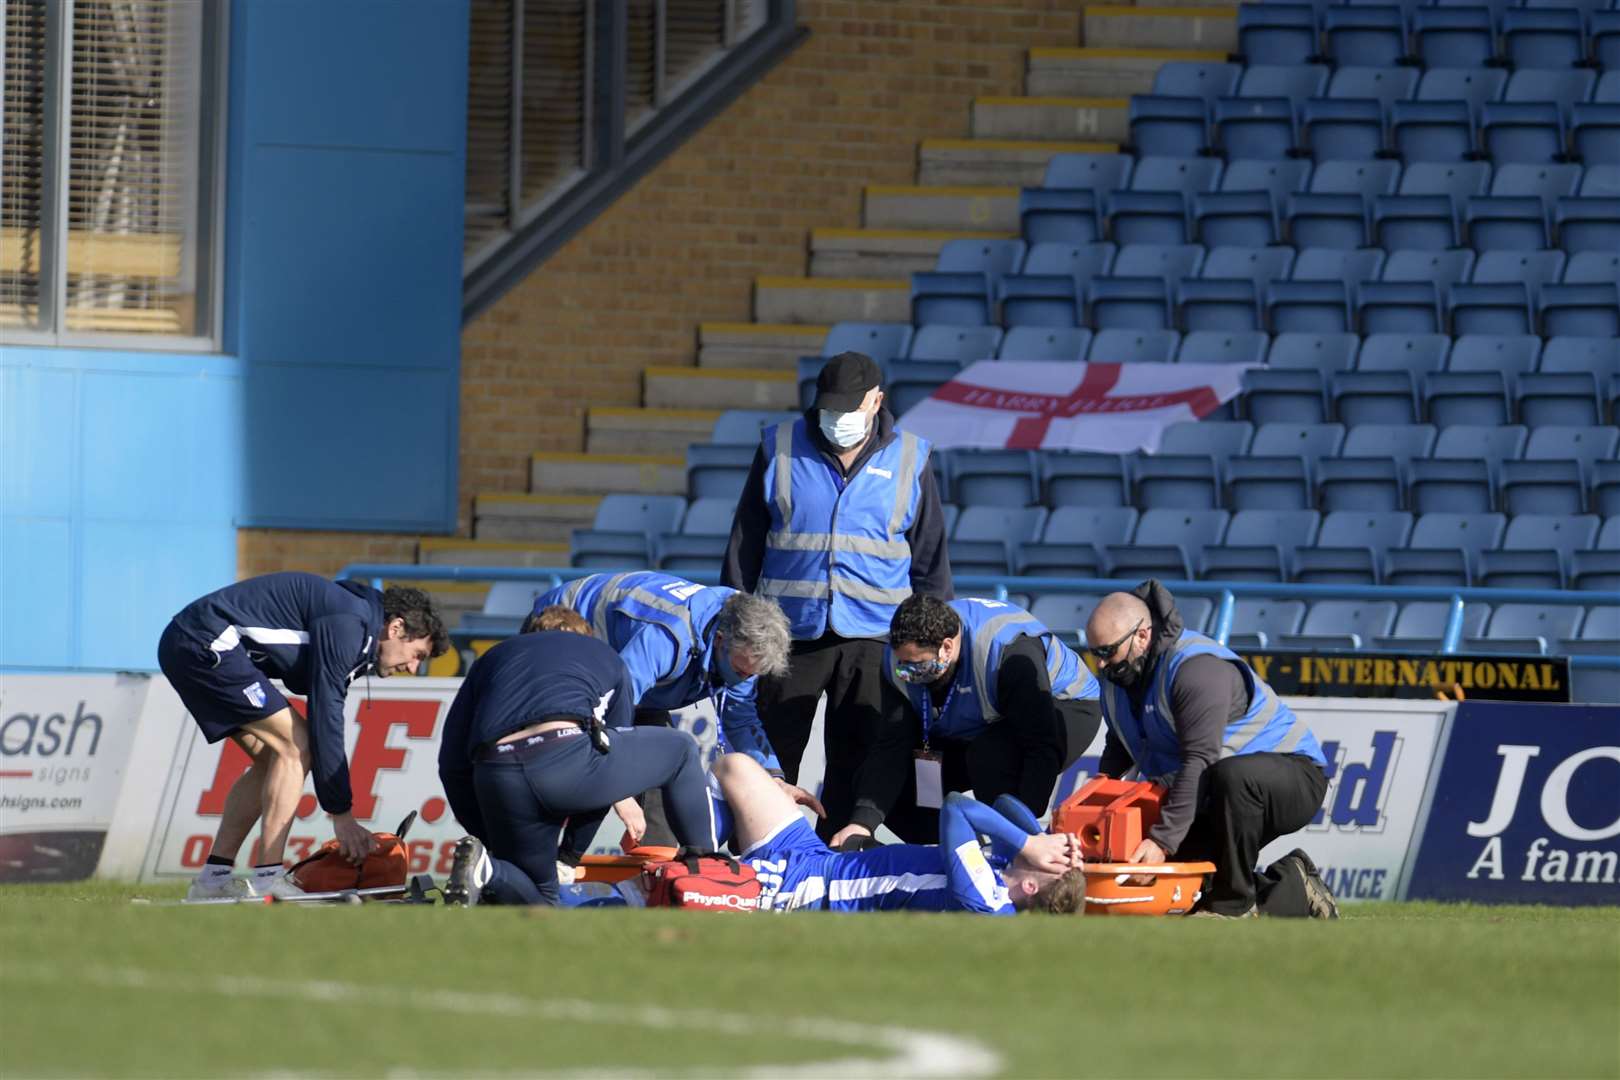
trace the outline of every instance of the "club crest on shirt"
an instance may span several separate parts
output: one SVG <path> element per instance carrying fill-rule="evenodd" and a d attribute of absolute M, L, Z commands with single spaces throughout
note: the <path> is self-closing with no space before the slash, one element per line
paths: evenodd
<path fill-rule="evenodd" d="M 242 689 L 245 698 L 256 708 L 263 708 L 267 699 L 266 693 L 261 683 L 256 682 Z"/>

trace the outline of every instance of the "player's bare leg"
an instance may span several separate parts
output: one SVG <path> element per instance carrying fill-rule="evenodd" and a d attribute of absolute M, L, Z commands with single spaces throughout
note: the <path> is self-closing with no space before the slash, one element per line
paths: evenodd
<path fill-rule="evenodd" d="M 735 829 L 732 850 L 742 852 L 757 844 L 784 822 L 800 812 L 798 806 L 777 781 L 752 759 L 743 754 L 732 753 L 723 756 L 714 763 L 712 773 L 733 816 Z"/>
<path fill-rule="evenodd" d="M 306 720 L 286 709 L 247 724 L 231 738 L 253 759 L 250 768 L 240 776 L 229 792 L 213 850 L 217 856 L 234 859 L 255 823 L 262 820 L 260 861 L 267 864 L 281 862 L 303 785 L 312 765 Z"/>

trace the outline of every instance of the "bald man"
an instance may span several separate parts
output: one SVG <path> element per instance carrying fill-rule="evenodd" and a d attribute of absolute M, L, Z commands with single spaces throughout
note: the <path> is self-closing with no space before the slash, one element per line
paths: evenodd
<path fill-rule="evenodd" d="M 1318 811 L 1327 788 L 1323 750 L 1306 725 L 1240 657 L 1202 634 L 1186 629 L 1173 597 L 1159 582 L 1151 579 L 1132 591 L 1109 594 L 1093 612 L 1086 627 L 1088 649 L 1097 659 L 1107 734 L 1099 772 L 1116 777 L 1130 769 L 1168 788 L 1159 820 L 1131 857 L 1131 863 L 1210 860 L 1218 867 L 1205 891 L 1199 915 L 1240 919 L 1258 914 L 1337 918 L 1336 903 L 1305 852 L 1294 852 L 1257 877 L 1255 871 L 1260 849 L 1272 840 L 1304 828 Z"/>

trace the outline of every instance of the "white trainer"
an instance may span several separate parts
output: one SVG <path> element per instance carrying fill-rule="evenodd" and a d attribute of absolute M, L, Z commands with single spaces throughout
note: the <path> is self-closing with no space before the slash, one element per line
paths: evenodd
<path fill-rule="evenodd" d="M 259 897 L 291 898 L 304 895 L 305 891 L 297 886 L 287 876 L 283 871 L 268 875 L 255 875 L 249 882 L 252 895 Z"/>
<path fill-rule="evenodd" d="M 190 884 L 185 898 L 187 901 L 249 898 L 254 894 L 247 880 L 227 874 L 199 874 Z"/>

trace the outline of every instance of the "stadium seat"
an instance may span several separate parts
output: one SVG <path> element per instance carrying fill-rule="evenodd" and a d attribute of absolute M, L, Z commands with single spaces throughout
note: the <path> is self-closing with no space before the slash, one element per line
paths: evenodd
<path fill-rule="evenodd" d="M 1364 338 L 1356 366 L 1358 372 L 1404 371 L 1416 375 L 1444 369 L 1451 344 L 1450 338 L 1442 334 L 1374 334 Z"/>
<path fill-rule="evenodd" d="M 681 525 L 680 534 L 690 536 L 729 536 L 735 513 L 735 501 L 712 496 L 696 498 L 690 504 Z"/>
<path fill-rule="evenodd" d="M 830 358 L 846 351 L 853 351 L 865 354 L 882 366 L 892 359 L 905 356 L 910 344 L 913 328 L 906 323 L 876 323 L 842 322 L 833 325 L 824 340 L 821 352 L 822 357 Z"/>
<path fill-rule="evenodd" d="M 1044 525 L 1048 511 L 1045 507 L 968 506 L 962 509 L 951 535 L 950 543 L 953 572 L 961 574 L 980 573 L 1008 573 L 1011 553 L 1014 545 L 1034 540 Z M 998 544 L 1000 557 L 999 568 L 995 565 Z M 968 569 L 974 563 L 983 568 Z M 964 557 L 959 563 L 958 556 L 959 550 Z"/>
<path fill-rule="evenodd" d="M 962 325 L 987 325 L 992 323 L 990 293 L 987 275 L 981 272 L 922 272 L 911 274 L 911 296 L 912 320 L 914 324 L 939 323 Z"/>
<path fill-rule="evenodd" d="M 1311 164 L 1304 160 L 1262 160 L 1234 158 L 1229 161 L 1221 177 L 1218 191 L 1229 193 L 1265 192 L 1271 196 L 1274 204 L 1280 204 L 1284 196 L 1290 193 L 1305 190 L 1311 173 Z"/>
<path fill-rule="evenodd" d="M 1300 141 L 1314 160 L 1371 160 L 1383 152 L 1385 139 L 1383 106 L 1376 99 L 1330 98 L 1308 99 L 1304 104 L 1300 118 Z"/>
<path fill-rule="evenodd" d="M 1003 277 L 999 288 L 998 295 L 1002 322 L 1009 328 L 1022 326 L 1064 329 L 1078 327 L 1080 301 L 1076 294 L 1074 279 L 1065 275 L 1041 275 L 1022 274 Z"/>
<path fill-rule="evenodd" d="M 1257 424 L 1277 422 L 1292 423 L 1323 423 L 1328 415 L 1325 378 L 1321 373 L 1308 369 L 1250 369 L 1243 374 L 1244 393 L 1240 399 L 1247 419 Z"/>
<path fill-rule="evenodd" d="M 1554 218 L 1559 247 L 1568 252 L 1595 251 L 1609 253 L 1620 249 L 1620 197 L 1593 197 L 1583 196 L 1558 198 L 1554 205 Z"/>
<path fill-rule="evenodd" d="M 1428 459 L 1415 459 L 1410 463 L 1408 481 L 1408 505 L 1416 512 L 1486 513 L 1494 509 L 1494 486 L 1491 468 L 1488 462 L 1481 460 L 1438 457 Z"/>
<path fill-rule="evenodd" d="M 757 441 L 754 445 L 738 444 L 692 444 L 688 446 L 685 457 L 687 489 L 687 497 L 694 499 L 709 497 L 730 498 L 734 506 L 741 492 L 758 446 Z M 673 525 L 656 531 L 674 531 Z"/>
<path fill-rule="evenodd" d="M 1021 233 L 1025 241 L 1032 245 L 1040 243 L 1056 243 L 1074 245 L 1089 244 L 1101 240 L 1097 199 L 1093 192 L 1086 190 L 1043 188 L 1024 188 L 1020 193 L 1019 212 Z M 1025 268 L 1025 272 L 1036 272 Z"/>
<path fill-rule="evenodd" d="M 799 417 L 797 413 L 786 411 L 727 409 L 715 422 L 710 441 L 715 444 L 745 445 L 755 447 L 759 446 L 762 431 L 767 427 L 784 422 L 790 423 Z"/>
<path fill-rule="evenodd" d="M 1610 338 L 1620 336 L 1620 288 L 1611 283 L 1546 285 L 1542 288 L 1538 304 L 1541 332 L 1545 337 L 1564 336 Z"/>
<path fill-rule="evenodd" d="M 1535 604 L 1505 603 L 1497 606 L 1491 614 L 1485 634 L 1480 637 L 1464 638 L 1464 651 L 1546 654 L 1549 642 L 1573 636 L 1584 611 L 1578 606 L 1551 606 Z"/>
<path fill-rule="evenodd" d="M 1499 503 L 1509 514 L 1580 514 L 1585 508 L 1585 495 L 1579 463 L 1569 460 L 1519 461 L 1504 461 L 1500 468 L 1501 482 Z"/>
<path fill-rule="evenodd" d="M 1575 461 L 1584 473 L 1601 461 L 1613 461 L 1620 452 L 1620 427 L 1589 425 L 1545 425 L 1532 429 L 1522 455 L 1523 459 L 1535 461 Z"/>
<path fill-rule="evenodd" d="M 916 329 L 908 356 L 909 360 L 945 361 L 967 363 L 994 356 L 1002 337 L 1001 328 L 992 326 L 958 326 L 939 324 L 929 324 Z"/>
<path fill-rule="evenodd" d="M 654 565 L 657 569 L 678 573 L 701 571 L 716 573 L 720 571 L 729 540 L 727 536 L 664 534 L 657 538 L 654 548 L 655 554 Z"/>
<path fill-rule="evenodd" d="M 1442 252 L 1457 246 L 1457 209 L 1452 196 L 1445 194 L 1413 195 L 1376 196 L 1372 206 L 1373 236 L 1376 245 L 1390 251 L 1403 249 Z"/>
<path fill-rule="evenodd" d="M 1253 581 L 1284 581 L 1292 571 L 1294 549 L 1314 542 L 1320 523 L 1320 515 L 1312 509 L 1286 511 L 1270 510 L 1240 510 L 1234 513 L 1222 544 L 1205 546 L 1198 568 L 1200 578 L 1208 580 Z"/>
<path fill-rule="evenodd" d="M 1595 605 L 1588 608 L 1580 629 L 1579 640 L 1586 641 L 1603 641 L 1620 643 L 1620 605 Z"/>
<path fill-rule="evenodd" d="M 1591 515 L 1581 516 L 1521 514 L 1510 519 L 1501 548 L 1482 551 L 1476 581 L 1488 587 L 1562 589 L 1571 551 L 1591 549 L 1598 530 L 1598 519 Z"/>
<path fill-rule="evenodd" d="M 1122 459 L 1117 455 L 1075 452 L 1045 452 L 1040 455 L 1040 473 L 1042 501 L 1046 506 L 1056 509 L 1072 506 L 1093 508 L 1127 507 L 1125 474 Z M 1048 539 L 1067 539 L 1061 536 Z"/>
<path fill-rule="evenodd" d="M 1033 602 L 1030 613 L 1046 627 L 1057 633 L 1083 633 L 1092 611 L 1100 601 L 1101 597 L 1087 594 L 1041 593 Z"/>
<path fill-rule="evenodd" d="M 1242 421 L 1219 421 L 1204 420 L 1177 422 L 1166 427 L 1161 436 L 1157 452 L 1167 454 L 1203 454 L 1214 458 L 1219 466 L 1232 456 L 1246 452 L 1253 438 L 1253 425 Z"/>
<path fill-rule="evenodd" d="M 1620 253 L 1605 253 L 1593 251 L 1583 251 L 1569 258 L 1561 280 L 1567 284 L 1620 284 Z M 1563 256 L 1563 252 L 1548 252 L 1549 255 Z"/>
<path fill-rule="evenodd" d="M 1111 269 L 1111 275 L 1117 277 L 1149 277 L 1161 279 L 1170 287 L 1183 278 L 1199 276 L 1206 249 L 1199 245 L 1168 245 L 1134 244 L 1120 248 Z"/>
<path fill-rule="evenodd" d="M 1323 334 L 1297 333 L 1280 333 L 1272 339 L 1267 361 L 1271 369 L 1294 369 L 1315 370 L 1325 375 L 1333 372 L 1350 369 L 1354 365 L 1360 341 L 1358 336 L 1346 333 Z"/>
<path fill-rule="evenodd" d="M 1569 577 L 1570 587 L 1579 591 L 1620 591 L 1620 550 L 1578 550 L 1571 553 L 1571 567 Z"/>
<path fill-rule="evenodd" d="M 1059 546 L 1085 545 L 1091 548 L 1099 577 L 1103 549 L 1112 544 L 1125 544 L 1133 536 L 1139 517 L 1138 510 L 1128 506 L 1098 507 L 1067 505 L 1052 510 L 1043 529 L 1040 544 Z"/>
<path fill-rule="evenodd" d="M 1416 100 L 1407 102 L 1394 102 L 1390 108 L 1391 138 L 1395 152 L 1408 164 L 1419 162 L 1458 162 L 1467 160 L 1475 152 L 1474 127 L 1474 111 L 1467 102 L 1451 100 Z M 1481 113 L 1489 105 L 1481 105 Z"/>
<path fill-rule="evenodd" d="M 1188 210 L 1188 197 L 1177 191 L 1146 191 L 1129 190 L 1113 192 L 1107 203 L 1107 227 L 1110 240 L 1120 245 L 1135 244 L 1180 245 L 1189 241 Z"/>
<path fill-rule="evenodd" d="M 1397 189 L 1402 167 L 1395 161 L 1323 161 L 1318 163 L 1312 173 L 1308 191 L 1315 194 L 1356 194 L 1369 201 L 1378 195 L 1393 194 Z"/>
<path fill-rule="evenodd" d="M 1620 371 L 1620 340 L 1612 339 L 1568 337 L 1553 337 L 1546 343 L 1539 370 L 1550 373 L 1584 371 L 1599 377 Z"/>
<path fill-rule="evenodd" d="M 1235 91 L 1243 70 L 1240 64 L 1178 61 L 1171 61 L 1160 66 L 1155 74 L 1152 89 L 1152 94 L 1199 97 L 1208 103 L 1221 96 L 1227 96 Z"/>
<path fill-rule="evenodd" d="M 1394 601 L 1319 600 L 1311 604 L 1298 633 L 1278 635 L 1276 645 L 1285 648 L 1361 648 L 1363 642 L 1388 634 L 1394 623 L 1397 607 Z"/>
<path fill-rule="evenodd" d="M 1218 364 L 1233 363 L 1253 365 L 1263 365 L 1270 342 L 1269 336 L 1260 331 L 1232 331 L 1197 330 L 1186 335 L 1176 357 L 1178 363 Z"/>
<path fill-rule="evenodd" d="M 1525 8 L 1508 10 L 1503 15 L 1502 34 L 1506 58 L 1516 68 L 1567 69 L 1585 60 L 1585 46 L 1581 13 L 1573 8 Z"/>
<path fill-rule="evenodd" d="M 1412 27 L 1417 56 L 1427 69 L 1453 69 L 1482 68 L 1496 59 L 1495 35 L 1489 10 L 1482 7 L 1422 7 L 1414 12 Z"/>
<path fill-rule="evenodd" d="M 1367 204 L 1362 195 L 1355 194 L 1304 193 L 1289 196 L 1284 205 L 1284 217 L 1289 242 L 1297 248 L 1323 247 L 1350 250 L 1365 246 L 1367 242 Z"/>
<path fill-rule="evenodd" d="M 1536 196 L 1515 196 L 1492 195 L 1467 198 L 1463 205 L 1464 225 L 1469 244 L 1474 250 L 1483 252 L 1530 251 L 1546 249 L 1549 238 L 1546 207 Z"/>
<path fill-rule="evenodd" d="M 1091 330 L 1083 328 L 1057 328 L 1018 326 L 1006 331 L 997 354 L 998 359 L 1012 361 L 1079 361 L 1083 358 L 1092 338 Z"/>
<path fill-rule="evenodd" d="M 1511 74 L 1500 99 L 1507 103 L 1530 102 L 1548 102 L 1557 106 L 1561 123 L 1567 126 L 1573 104 L 1589 100 L 1596 84 L 1597 78 L 1595 71 L 1575 68 L 1541 68 L 1521 65 Z"/>
<path fill-rule="evenodd" d="M 1534 324 L 1531 313 L 1531 298 L 1525 281 L 1504 281 L 1496 283 L 1465 283 L 1454 285 L 1449 292 L 1448 307 L 1452 332 L 1457 334 L 1524 335 L 1532 332 Z"/>
<path fill-rule="evenodd" d="M 1170 329 L 1172 325 L 1165 280 L 1155 277 L 1110 277 L 1094 278 L 1087 289 L 1089 308 L 1088 323 L 1099 330 L 1118 329 L 1146 331 Z"/>
<path fill-rule="evenodd" d="M 1392 629 L 1388 635 L 1373 636 L 1373 648 L 1384 650 L 1420 652 L 1429 655 L 1438 653 L 1443 643 L 1452 605 L 1447 601 L 1413 601 L 1402 605 Z M 1482 633 L 1490 613 L 1490 606 L 1476 602 L 1463 605 L 1462 636 L 1477 636 Z"/>
<path fill-rule="evenodd" d="M 1249 452 L 1257 456 L 1296 456 L 1310 461 L 1339 454 L 1345 438 L 1345 430 L 1342 425 L 1321 423 L 1264 423 L 1257 427 Z"/>
<path fill-rule="evenodd" d="M 1493 472 L 1502 461 L 1521 457 L 1527 444 L 1528 432 L 1524 426 L 1488 425 L 1458 425 L 1441 428 L 1434 450 L 1434 457 L 1438 459 L 1461 459 L 1483 462 Z"/>
<path fill-rule="evenodd" d="M 1296 457 L 1242 455 L 1231 458 L 1226 465 L 1226 490 L 1225 505 L 1235 510 L 1297 511 L 1312 508 L 1310 463 Z"/>
<path fill-rule="evenodd" d="M 1108 273 L 1117 254 L 1117 247 L 1110 243 L 1095 243 L 1079 245 L 1042 243 L 1032 246 L 1025 260 L 1023 272 L 1029 274 L 1052 275 L 1067 275 L 1075 281 L 1077 288 L 1082 288 L 1092 277 Z"/>
<path fill-rule="evenodd" d="M 1571 144 L 1574 154 L 1587 164 L 1620 164 L 1620 104 L 1608 103 L 1577 104 L 1573 106 L 1571 116 Z"/>
<path fill-rule="evenodd" d="M 1455 338 L 1447 362 L 1447 370 L 1458 372 L 1494 371 L 1512 377 L 1535 368 L 1539 360 L 1542 347 L 1541 338 L 1532 334 L 1516 335 L 1464 335 Z"/>
<path fill-rule="evenodd" d="M 1153 93 L 1132 95 L 1128 109 L 1128 127 L 1131 143 L 1138 154 L 1181 157 L 1196 157 L 1208 147 L 1207 129 L 1208 105 L 1202 97 Z"/>
<path fill-rule="evenodd" d="M 986 240 L 978 239 L 957 239 L 944 242 L 933 270 L 943 273 L 983 273 L 987 279 L 992 294 L 1003 276 L 1018 272 L 1025 258 L 1027 246 L 1023 239 Z"/>
<path fill-rule="evenodd" d="M 1331 6 L 1324 11 L 1322 24 L 1325 56 L 1336 66 L 1351 64 L 1381 67 L 1395 67 L 1407 57 L 1404 21 L 1401 9 L 1393 5 L 1363 5 L 1359 6 Z"/>
<path fill-rule="evenodd" d="M 1278 242 L 1278 232 L 1275 198 L 1268 191 L 1225 191 L 1196 194 L 1193 199 L 1192 212 L 1195 233 L 1199 241 L 1209 247 L 1225 245 L 1255 249 L 1259 249 Z"/>
<path fill-rule="evenodd" d="M 1217 508 L 1219 504 L 1219 485 L 1215 460 L 1207 454 L 1134 454 L 1129 469 L 1134 478 L 1133 504 L 1144 510 L 1163 508 L 1200 510 Z"/>
<path fill-rule="evenodd" d="M 1397 511 L 1332 511 L 1324 516 L 1315 546 L 1299 549 L 1295 554 L 1294 579 L 1303 582 L 1356 584 L 1376 584 L 1387 552 L 1392 548 L 1405 546 L 1413 528 L 1413 514 Z"/>
<path fill-rule="evenodd" d="M 1602 418 L 1602 406 L 1595 377 L 1585 372 L 1564 373 L 1530 373 L 1519 376 L 1516 382 L 1517 409 L 1521 423 L 1532 428 L 1545 425 L 1580 426 L 1598 424 Z"/>
<path fill-rule="evenodd" d="M 1429 102 L 1465 102 L 1468 108 L 1471 122 L 1476 125 L 1482 104 L 1500 98 L 1509 74 L 1504 69 L 1474 66 L 1439 66 L 1425 64 L 1426 69 L 1418 85 L 1415 100 Z M 1392 114 L 1399 103 L 1391 103 Z"/>
<path fill-rule="evenodd" d="M 1176 290 L 1176 311 L 1180 327 L 1184 332 L 1207 331 L 1237 332 L 1258 330 L 1261 324 L 1255 282 L 1243 279 L 1213 279 L 1205 277 L 1197 279 L 1188 278 L 1181 281 Z"/>
<path fill-rule="evenodd" d="M 1620 516 L 1620 460 L 1599 460 L 1591 463 L 1588 470 L 1589 486 L 1589 506 L 1592 511 L 1607 518 Z"/>
<path fill-rule="evenodd" d="M 1221 176 L 1222 162 L 1213 158 L 1189 158 L 1154 156 L 1141 156 L 1132 172 L 1129 190 L 1135 192 L 1179 193 L 1188 199 L 1196 192 L 1216 190 Z"/>
<path fill-rule="evenodd" d="M 997 506 L 1021 508 L 1036 503 L 1038 492 L 1034 458 L 1027 450 L 957 449 L 948 451 L 955 500 L 966 506 Z"/>
<path fill-rule="evenodd" d="M 1512 163 L 1534 164 L 1560 161 L 1564 151 L 1564 133 L 1557 105 L 1549 102 L 1505 101 L 1485 104 L 1481 112 L 1481 143 L 1483 152 L 1496 164 Z"/>
<path fill-rule="evenodd" d="M 1042 187 L 1091 191 L 1100 201 L 1110 192 L 1127 186 L 1135 163 L 1134 156 L 1127 154 L 1059 153 L 1049 159 L 1042 183 Z"/>
<path fill-rule="evenodd" d="M 1088 543 L 1052 543 L 1041 541 L 1033 541 L 1015 545 L 1011 566 L 1013 574 L 1023 576 L 1102 577 L 1103 564 L 1100 554 L 1094 546 Z"/>
<path fill-rule="evenodd" d="M 1537 302 L 1543 284 L 1557 282 L 1564 271 L 1567 257 L 1563 252 L 1550 250 L 1532 251 L 1487 251 L 1480 255 L 1470 280 L 1478 284 L 1521 283 L 1528 289 L 1530 303 Z M 1454 328 L 1454 333 L 1463 333 Z M 1529 333 L 1529 327 L 1522 333 Z"/>
<path fill-rule="evenodd" d="M 1420 73 L 1414 68 L 1341 66 L 1332 74 L 1325 97 L 1344 100 L 1374 100 L 1386 114 L 1388 106 L 1396 100 L 1407 100 L 1415 95 Z"/>
<path fill-rule="evenodd" d="M 1443 328 L 1440 312 L 1438 291 L 1432 282 L 1395 282 L 1381 281 L 1373 283 L 1363 283 L 1357 291 L 1355 306 L 1356 323 L 1363 334 L 1389 333 L 1402 334 L 1427 334 L 1440 332 Z"/>
<path fill-rule="evenodd" d="M 1274 644 L 1281 636 L 1297 632 L 1305 617 L 1306 605 L 1303 601 L 1239 598 L 1234 603 L 1229 635 L 1227 645 L 1235 650 L 1262 649 Z"/>
<path fill-rule="evenodd" d="M 1419 162 L 1408 166 L 1402 173 L 1396 194 L 1401 195 L 1447 195 L 1457 205 L 1470 196 L 1483 195 L 1489 190 L 1492 174 L 1490 166 L 1483 162 L 1439 163 L 1435 162 Z"/>
<path fill-rule="evenodd" d="M 1316 503 L 1325 511 L 1357 510 L 1366 511 L 1399 511 L 1403 505 L 1401 467 L 1394 457 L 1378 455 L 1361 455 L 1322 459 L 1316 464 Z M 1361 425 L 1382 428 L 1390 425 Z M 1351 428 L 1352 434 L 1361 428 Z"/>
<path fill-rule="evenodd" d="M 1174 580 L 1189 580 L 1191 565 L 1195 565 L 1206 545 L 1220 543 L 1230 516 L 1225 510 L 1192 510 L 1148 509 L 1140 518 L 1133 543 L 1129 545 L 1109 545 L 1106 550 L 1110 577 L 1140 579 L 1151 575 Z"/>
<path fill-rule="evenodd" d="M 1198 276 L 1214 279 L 1242 278 L 1251 281 L 1260 289 L 1273 280 L 1285 280 L 1294 262 L 1294 253 L 1291 248 L 1279 246 L 1266 247 L 1217 246 L 1209 249 Z"/>
<path fill-rule="evenodd" d="M 914 406 L 929 397 L 933 392 L 960 372 L 961 363 L 946 361 L 907 360 L 891 362 L 885 387 L 886 402 L 891 412 L 897 417 L 902 416 Z"/>
<path fill-rule="evenodd" d="M 1620 69 L 1620 11 L 1592 11 L 1589 22 L 1592 55 L 1595 61 L 1610 74 Z"/>
<path fill-rule="evenodd" d="M 1535 197 L 1541 202 L 1545 219 L 1550 220 L 1555 201 L 1559 198 L 1575 195 L 1582 181 L 1583 168 L 1576 164 L 1532 165 L 1508 163 L 1497 167 L 1494 172 L 1490 192 L 1491 196 L 1510 197 Z M 1546 247 L 1545 242 L 1529 246 Z"/>
<path fill-rule="evenodd" d="M 1440 429 L 1459 424 L 1476 425 L 1500 425 L 1508 423 L 1510 416 L 1506 383 L 1500 371 L 1450 371 L 1425 375 L 1422 380 L 1425 416 Z"/>
<path fill-rule="evenodd" d="M 1317 13 L 1310 4 L 1266 3 L 1240 5 L 1238 9 L 1237 31 L 1240 54 L 1248 65 L 1275 65 L 1295 62 L 1299 58 L 1314 58 L 1319 52 Z"/>
<path fill-rule="evenodd" d="M 1266 288 L 1264 301 L 1269 328 L 1275 334 L 1292 333 L 1335 334 L 1348 332 L 1351 328 L 1347 292 L 1342 282 L 1314 281 L 1273 281 Z"/>
<path fill-rule="evenodd" d="M 1167 363 L 1172 361 L 1181 340 L 1180 332 L 1173 330 L 1134 330 L 1113 328 L 1099 330 L 1093 338 L 1086 359 L 1093 362 L 1126 363 L 1150 362 Z"/>
<path fill-rule="evenodd" d="M 1388 424 L 1415 424 L 1419 418 L 1416 388 L 1411 373 L 1400 370 L 1358 370 L 1333 375 L 1329 384 L 1333 413 L 1339 422 L 1351 426 L 1365 423 Z"/>
<path fill-rule="evenodd" d="M 1438 431 L 1430 424 L 1362 424 L 1349 429 L 1340 451 L 1341 456 L 1350 457 L 1389 456 L 1404 470 L 1413 459 L 1431 456 L 1438 439 Z"/>
<path fill-rule="evenodd" d="M 1466 250 L 1393 250 L 1385 261 L 1379 280 L 1389 282 L 1431 282 L 1443 294 L 1455 283 L 1467 280 L 1474 266 L 1475 254 Z"/>
<path fill-rule="evenodd" d="M 1481 551 L 1497 547 L 1500 543 L 1506 526 L 1506 517 L 1498 513 L 1461 514 L 1440 512 L 1422 514 L 1418 518 L 1405 548 L 1392 548 L 1387 552 L 1385 564 L 1385 583 L 1392 585 L 1466 585 L 1470 582 Z"/>

